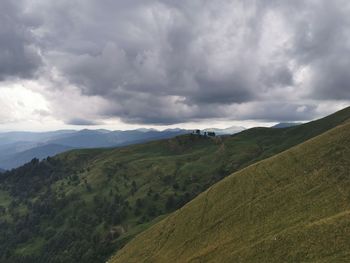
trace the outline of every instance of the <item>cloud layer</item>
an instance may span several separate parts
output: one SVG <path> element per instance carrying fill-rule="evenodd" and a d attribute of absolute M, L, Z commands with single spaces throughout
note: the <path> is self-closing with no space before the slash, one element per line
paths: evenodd
<path fill-rule="evenodd" d="M 67 123 L 82 124 L 96 124 L 110 118 L 118 118 L 127 123 L 160 124 L 170 124 L 214 118 L 238 120 L 245 119 L 278 121 L 311 119 L 322 113 L 346 104 L 350 99 L 350 4 L 348 0 L 320 1 L 285 1 L 267 0 L 263 1 L 223 0 L 214 1 L 204 0 L 181 1 L 161 0 L 102 0 L 52 1 L 36 0 L 18 1 L 3 0 L 0 5 L 0 80 L 30 78 L 42 83 L 43 89 L 38 91 L 46 97 L 51 107 L 51 114 Z"/>

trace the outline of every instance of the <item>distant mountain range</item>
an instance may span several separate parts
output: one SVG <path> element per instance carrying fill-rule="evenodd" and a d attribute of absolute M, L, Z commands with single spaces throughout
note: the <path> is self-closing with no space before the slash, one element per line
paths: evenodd
<path fill-rule="evenodd" d="M 303 124 L 301 123 L 296 123 L 282 122 L 283 123 L 279 123 L 271 127 L 272 128 L 286 128 L 295 126 Z"/>
<path fill-rule="evenodd" d="M 178 129 L 169 129 L 162 131 L 141 128 L 141 129 L 122 131 L 113 131 L 101 129 L 97 130 L 90 130 L 86 129 L 77 131 L 73 130 L 62 130 L 46 132 L 12 132 L 0 133 L 0 167 L 3 169 L 10 169 L 15 168 L 35 158 L 41 159 L 61 153 L 72 149 L 91 148 L 102 148 L 123 146 L 155 140 L 170 138 L 192 132 L 192 130 Z M 229 134 L 234 134 L 245 129 L 242 127 L 231 127 L 226 129 L 207 129 L 205 130 L 215 131 L 218 135 Z"/>
<path fill-rule="evenodd" d="M 3 169 L 11 169 L 19 166 L 29 161 L 34 158 L 42 159 L 51 156 L 73 149 L 86 148 L 100 148 L 120 146 L 173 137 L 191 132 L 181 129 L 160 131 L 149 129 L 145 129 L 124 131 L 94 130 L 85 129 L 80 131 L 70 130 L 63 130 L 48 132 L 14 132 L 0 133 L 0 167 Z"/>
<path fill-rule="evenodd" d="M 209 128 L 202 130 L 205 132 L 214 132 L 218 135 L 225 135 L 234 134 L 242 131 L 246 129 L 245 128 L 240 126 L 231 126 L 233 127 L 223 128 L 225 129 L 213 128 Z"/>

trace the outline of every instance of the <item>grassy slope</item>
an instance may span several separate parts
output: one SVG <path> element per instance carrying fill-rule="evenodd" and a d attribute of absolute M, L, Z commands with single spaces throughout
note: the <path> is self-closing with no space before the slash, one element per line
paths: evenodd
<path fill-rule="evenodd" d="M 188 204 L 141 234 L 127 245 L 110 262 L 114 263 L 123 262 L 279 262 L 349 262 L 350 256 L 350 122 L 287 151 L 235 173 L 210 188 Z"/>
<path fill-rule="evenodd" d="M 19 204 L 12 215 L 29 213 L 32 206 L 41 195 L 41 203 L 49 202 L 50 207 L 56 205 L 57 201 L 64 200 L 67 204 L 62 208 L 53 209 L 49 218 L 45 216 L 38 219 L 35 233 L 31 233 L 32 238 L 14 244 L 16 255 L 36 255 L 40 258 L 48 241 L 43 242 L 43 236 L 54 228 L 57 233 L 51 237 L 56 240 L 63 232 L 79 227 L 79 233 L 87 233 L 84 237 L 72 241 L 61 251 L 55 251 L 56 255 L 72 251 L 76 251 L 75 247 L 92 246 L 83 243 L 83 238 L 90 242 L 90 235 L 99 235 L 101 240 L 100 246 L 106 249 L 102 252 L 94 245 L 95 255 L 101 253 L 101 257 L 86 256 L 85 262 L 102 262 L 101 258 L 124 244 L 134 236 L 159 220 L 165 215 L 179 207 L 216 182 L 231 173 L 262 159 L 266 158 L 330 129 L 350 118 L 350 107 L 323 119 L 300 126 L 282 129 L 254 128 L 232 136 L 212 139 L 193 136 L 184 136 L 160 141 L 114 149 L 95 149 L 70 151 L 53 158 L 59 163 L 52 167 L 50 163 L 40 170 L 34 178 L 28 177 L 26 173 L 16 168 L 11 179 L 6 179 L 0 182 L 1 195 L 6 197 L 5 205 L 14 201 Z M 103 216 L 96 209 L 100 204 L 105 206 L 103 211 L 115 209 L 115 195 L 122 200 L 124 204 L 117 204 L 125 213 L 121 223 L 116 224 L 110 223 L 111 219 Z M 104 240 L 115 226 L 123 228 L 122 234 L 115 237 L 107 245 Z M 38 187 L 38 182 L 46 179 L 41 170 L 59 175 L 57 180 L 52 180 Z M 10 230 L 17 222 L 6 213 L 0 216 L 0 221 L 4 218 L 15 224 L 5 227 Z M 85 218 L 91 216 L 90 225 L 86 227 L 75 220 L 77 218 Z M 170 207 L 166 206 L 169 197 L 173 197 L 174 201 Z M 31 192 L 24 197 L 12 192 Z M 96 197 L 101 198 L 101 203 L 93 203 Z M 18 187 L 24 181 L 25 188 Z M 141 205 L 137 208 L 137 199 Z M 7 249 L 12 251 L 12 247 Z"/>

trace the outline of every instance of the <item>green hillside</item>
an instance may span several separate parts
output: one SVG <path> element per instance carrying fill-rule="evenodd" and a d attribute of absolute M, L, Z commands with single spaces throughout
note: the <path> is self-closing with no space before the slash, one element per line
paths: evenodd
<path fill-rule="evenodd" d="M 168 262 L 302 262 L 350 262 L 350 123 L 348 122 L 334 129 L 291 149 L 266 160 L 259 162 L 231 175 L 207 190 L 185 206 L 141 234 L 123 248 L 110 262 L 114 263 L 125 262 Z"/>
<path fill-rule="evenodd" d="M 179 208 L 212 185 L 228 175 L 262 159 L 269 157 L 326 131 L 350 119 L 350 107 L 320 120 L 294 127 L 280 129 L 264 128 L 254 128 L 232 136 L 211 138 L 193 135 L 186 135 L 164 140 L 114 149 L 102 149 L 74 150 L 43 161 L 34 160 L 20 168 L 0 175 L 0 262 L 9 263 L 50 262 L 54 263 L 85 262 L 103 262 L 115 251 L 122 247 L 137 234 L 164 218 L 168 214 Z"/>

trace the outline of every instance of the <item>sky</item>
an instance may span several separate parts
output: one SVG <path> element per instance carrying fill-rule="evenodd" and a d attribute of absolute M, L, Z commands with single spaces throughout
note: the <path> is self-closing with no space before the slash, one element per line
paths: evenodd
<path fill-rule="evenodd" d="M 129 129 L 140 127 L 170 128 L 175 127 L 192 128 L 240 126 L 249 127 L 287 121 L 306 121 L 321 117 L 350 105 L 350 1 L 346 0 L 215 0 L 15 0 L 0 0 L 0 131 L 17 130 L 43 130 L 92 128 Z"/>

